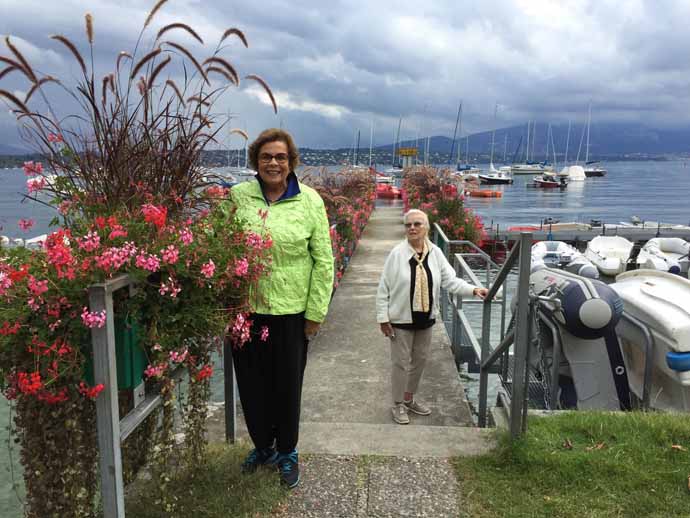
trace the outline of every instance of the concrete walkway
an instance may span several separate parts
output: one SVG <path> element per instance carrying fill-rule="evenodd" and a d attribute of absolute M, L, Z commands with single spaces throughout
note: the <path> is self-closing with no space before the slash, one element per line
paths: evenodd
<path fill-rule="evenodd" d="M 327 319 L 310 348 L 303 389 L 299 450 L 302 482 L 290 495 L 286 504 L 274 514 L 285 518 L 322 517 L 365 518 L 376 517 L 457 517 L 460 493 L 449 457 L 475 455 L 486 451 L 493 446 L 489 431 L 475 429 L 442 322 L 435 325 L 432 346 L 418 396 L 432 408 L 432 415 L 427 417 L 411 415 L 411 424 L 403 426 L 393 423 L 391 414 L 390 343 L 381 333 L 375 317 L 375 299 L 378 280 L 389 251 L 404 238 L 401 208 L 377 208 L 372 215 L 361 240 L 331 303 Z M 211 440 L 223 440 L 221 411 L 209 422 Z M 241 422 L 240 433 L 246 437 L 246 430 Z"/>
<path fill-rule="evenodd" d="M 443 325 L 435 325 L 432 348 L 418 396 L 429 404 L 433 412 L 429 417 L 411 416 L 411 424 L 403 426 L 394 423 L 391 416 L 390 343 L 381 333 L 375 317 L 375 299 L 378 282 L 387 254 L 404 236 L 401 208 L 377 208 L 373 213 L 362 238 L 331 303 L 328 317 L 316 339 L 312 342 L 304 381 L 299 449 L 302 456 L 302 484 L 291 494 L 286 506 L 276 515 L 289 518 L 334 516 L 352 518 L 387 517 L 456 517 L 459 513 L 459 489 L 448 457 L 480 454 L 493 445 L 486 432 L 473 427 L 469 406 L 466 401 Z"/>

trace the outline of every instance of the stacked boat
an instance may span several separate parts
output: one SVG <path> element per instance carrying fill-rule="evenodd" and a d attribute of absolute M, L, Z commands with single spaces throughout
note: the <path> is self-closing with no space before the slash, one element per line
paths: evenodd
<path fill-rule="evenodd" d="M 534 272 L 543 268 L 561 268 L 572 273 L 585 277 L 595 279 L 599 277 L 599 272 L 592 262 L 574 247 L 562 241 L 541 241 L 533 245 L 531 251 L 531 271 Z"/>
<path fill-rule="evenodd" d="M 618 236 L 601 236 L 590 242 L 583 258 L 606 275 L 616 276 L 614 282 L 606 284 L 574 269 L 579 252 L 565 243 L 548 241 L 535 244 L 532 249 L 532 271 L 529 284 L 540 298 L 538 316 L 540 322 L 538 340 L 532 343 L 532 366 L 541 376 L 551 408 L 626 410 L 637 408 L 690 412 L 690 282 L 687 278 L 689 243 L 679 238 L 655 238 L 646 243 L 634 260 L 630 259 L 634 248 L 631 242 Z M 626 266 L 639 269 L 625 272 Z"/>

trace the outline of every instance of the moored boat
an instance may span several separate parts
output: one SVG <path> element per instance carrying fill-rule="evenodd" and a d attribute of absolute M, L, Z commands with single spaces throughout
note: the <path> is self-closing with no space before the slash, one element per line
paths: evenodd
<path fill-rule="evenodd" d="M 617 275 L 625 271 L 627 267 L 627 262 L 630 256 L 634 244 L 630 241 L 620 236 L 596 236 L 589 242 L 585 251 L 584 256 L 592 262 L 599 270 L 603 275 L 613 276 Z"/>
<path fill-rule="evenodd" d="M 540 188 L 560 188 L 562 189 L 567 187 L 567 177 L 556 177 L 543 175 L 533 177 L 533 186 Z"/>
<path fill-rule="evenodd" d="M 639 268 L 643 268 L 669 272 L 675 274 L 688 273 L 690 247 L 690 243 L 680 238 L 653 238 L 646 242 L 641 249 L 636 261 Z"/>
<path fill-rule="evenodd" d="M 690 280 L 665 272 L 642 269 L 621 274 L 610 287 L 619 295 L 624 304 L 624 314 L 633 318 L 622 318 L 616 329 L 625 361 L 630 388 L 639 400 L 643 400 L 646 394 L 650 408 L 662 410 L 690 412 Z"/>
<path fill-rule="evenodd" d="M 555 268 L 559 268 L 584 277 L 597 279 L 599 277 L 599 273 L 596 267 L 582 253 L 572 246 L 562 241 L 541 241 L 533 245 L 531 251 L 531 271 L 534 272 L 544 267 Z"/>
<path fill-rule="evenodd" d="M 512 175 L 503 171 L 499 171 L 495 169 L 487 174 L 479 174 L 478 176 L 481 184 L 492 185 L 512 184 L 513 180 Z"/>

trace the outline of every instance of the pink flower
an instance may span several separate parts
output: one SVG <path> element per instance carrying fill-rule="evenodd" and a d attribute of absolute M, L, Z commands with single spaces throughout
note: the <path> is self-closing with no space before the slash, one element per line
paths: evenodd
<path fill-rule="evenodd" d="M 26 183 L 29 194 L 42 190 L 46 185 L 46 181 L 44 177 L 37 177 L 28 179 Z"/>
<path fill-rule="evenodd" d="M 48 141 L 52 143 L 62 143 L 63 139 L 62 135 L 59 134 L 49 133 L 48 137 Z"/>
<path fill-rule="evenodd" d="M 100 328 L 104 326 L 106 322 L 106 311 L 104 310 L 97 312 L 89 312 L 88 307 L 83 307 L 81 315 L 82 321 L 86 327 L 91 328 Z"/>
<path fill-rule="evenodd" d="M 161 256 L 164 263 L 170 264 L 174 264 L 178 261 L 179 255 L 179 251 L 174 245 L 170 245 L 161 251 Z"/>
<path fill-rule="evenodd" d="M 72 201 L 66 200 L 59 204 L 57 209 L 58 213 L 62 215 L 66 215 L 69 211 L 72 205 Z"/>
<path fill-rule="evenodd" d="M 48 290 L 48 280 L 37 281 L 32 275 L 29 275 L 27 284 L 28 288 L 32 294 L 39 297 Z"/>
<path fill-rule="evenodd" d="M 171 298 L 176 298 L 179 293 L 180 293 L 181 289 L 179 285 L 172 276 L 167 283 L 161 283 L 159 290 L 160 295 L 170 294 Z"/>
<path fill-rule="evenodd" d="M 181 353 L 176 352 L 178 351 L 171 351 L 169 354 L 169 359 L 174 363 L 180 363 L 184 362 L 188 355 L 188 350 L 186 349 Z"/>
<path fill-rule="evenodd" d="M 262 326 L 261 330 L 260 339 L 260 340 L 264 342 L 267 341 L 267 340 L 269 336 L 269 330 L 268 326 Z"/>
<path fill-rule="evenodd" d="M 183 244 L 187 245 L 191 244 L 194 240 L 193 233 L 187 228 L 182 229 L 179 234 L 181 240 Z"/>
<path fill-rule="evenodd" d="M 27 161 L 29 162 L 24 162 L 23 167 L 24 172 L 26 176 L 30 176 L 39 175 L 43 173 L 43 165 L 39 162 L 34 163 L 33 161 Z"/>
<path fill-rule="evenodd" d="M 100 236 L 96 232 L 91 231 L 86 234 L 83 238 L 76 238 L 80 249 L 84 250 L 87 252 L 92 252 L 97 249 L 100 245 Z"/>
<path fill-rule="evenodd" d="M 160 266 L 160 260 L 156 255 L 148 254 L 141 252 L 136 258 L 136 266 L 143 269 L 153 272 L 159 271 Z"/>
<path fill-rule="evenodd" d="M 168 366 L 164 363 L 160 363 L 156 366 L 149 364 L 144 372 L 145 376 L 150 377 L 160 377 L 164 373 Z"/>
<path fill-rule="evenodd" d="M 235 269 L 235 273 L 238 277 L 242 277 L 248 273 L 248 262 L 246 258 L 243 258 L 236 262 Z"/>
<path fill-rule="evenodd" d="M 212 277 L 215 271 L 215 265 L 212 259 L 209 259 L 209 261 L 203 265 L 202 265 L 201 269 L 201 273 L 207 278 L 208 278 Z"/>
<path fill-rule="evenodd" d="M 27 231 L 31 229 L 34 226 L 35 222 L 33 219 L 19 219 L 18 223 L 19 228 L 23 231 Z"/>

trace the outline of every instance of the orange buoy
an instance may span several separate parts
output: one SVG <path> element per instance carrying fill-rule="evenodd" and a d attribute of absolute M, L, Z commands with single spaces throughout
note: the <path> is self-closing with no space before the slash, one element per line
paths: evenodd
<path fill-rule="evenodd" d="M 502 197 L 502 191 L 486 190 L 472 190 L 468 192 L 471 197 L 497 198 Z"/>

